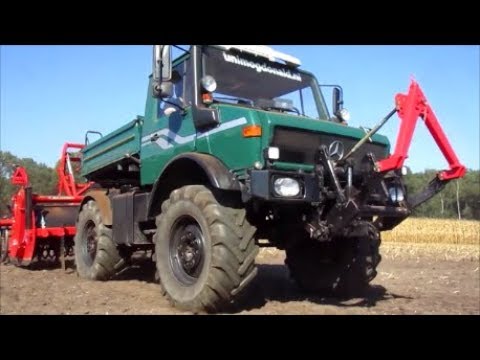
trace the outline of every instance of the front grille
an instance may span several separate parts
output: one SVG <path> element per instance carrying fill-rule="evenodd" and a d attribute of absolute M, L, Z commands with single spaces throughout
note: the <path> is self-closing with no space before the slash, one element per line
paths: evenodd
<path fill-rule="evenodd" d="M 271 146 L 280 148 L 280 161 L 285 162 L 307 164 L 314 164 L 315 160 L 315 154 L 320 145 L 326 145 L 328 147 L 333 141 L 338 140 L 342 142 L 345 150 L 343 154 L 347 154 L 358 141 L 358 139 L 354 139 L 347 137 L 335 135 L 313 132 L 306 130 L 282 127 L 275 127 L 274 134 Z M 353 155 L 354 159 L 362 160 L 367 153 L 373 153 L 377 159 L 383 159 L 388 155 L 386 146 L 382 144 L 372 143 L 366 143 Z"/>

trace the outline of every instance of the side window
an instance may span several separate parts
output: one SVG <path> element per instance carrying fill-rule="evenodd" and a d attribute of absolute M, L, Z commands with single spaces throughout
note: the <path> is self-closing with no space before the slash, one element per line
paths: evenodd
<path fill-rule="evenodd" d="M 318 113 L 316 109 L 316 105 L 312 91 L 310 87 L 305 87 L 305 88 L 293 92 L 288 94 L 283 95 L 279 98 L 283 98 L 292 100 L 295 108 L 299 111 L 300 115 L 316 119 L 318 119 Z"/>

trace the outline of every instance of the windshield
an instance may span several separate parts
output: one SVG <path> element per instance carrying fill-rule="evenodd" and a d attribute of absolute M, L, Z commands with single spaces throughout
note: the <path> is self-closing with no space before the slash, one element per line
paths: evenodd
<path fill-rule="evenodd" d="M 263 58 L 246 53 L 231 51 L 226 52 L 212 47 L 204 47 L 204 75 L 209 75 L 214 77 L 217 83 L 217 88 L 213 95 L 215 101 L 220 102 L 261 108 L 276 111 L 289 112 L 316 119 L 328 120 L 328 113 L 325 102 L 313 77 L 306 73 L 279 63 L 271 62 Z M 275 99 L 289 100 L 288 102 L 291 106 L 279 108 L 273 105 L 267 107 L 262 104 L 272 104 Z"/>

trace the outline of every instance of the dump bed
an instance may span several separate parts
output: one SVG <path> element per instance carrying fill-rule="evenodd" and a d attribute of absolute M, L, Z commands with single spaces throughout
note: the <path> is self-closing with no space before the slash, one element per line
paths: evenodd
<path fill-rule="evenodd" d="M 141 137 L 143 117 L 137 115 L 137 118 L 124 126 L 111 133 L 88 145 L 82 151 L 83 156 L 82 165 L 82 176 L 86 176 L 110 165 L 117 163 L 123 159 L 140 153 Z"/>

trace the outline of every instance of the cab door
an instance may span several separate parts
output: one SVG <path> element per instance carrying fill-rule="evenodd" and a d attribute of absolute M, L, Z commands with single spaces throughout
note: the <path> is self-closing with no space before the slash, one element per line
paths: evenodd
<path fill-rule="evenodd" d="M 163 170 L 166 164 L 174 157 L 182 153 L 195 151 L 196 147 L 196 130 L 193 123 L 191 107 L 192 91 L 192 82 L 189 70 L 190 64 L 189 57 L 173 67 L 172 76 L 172 80 L 174 84 L 174 92 L 172 97 L 163 100 L 153 98 L 150 85 L 145 114 L 145 120 L 142 132 L 141 155 L 142 162 L 141 171 L 141 179 L 142 185 L 153 184 Z M 181 106 L 186 110 L 183 111 L 177 106 Z"/>

